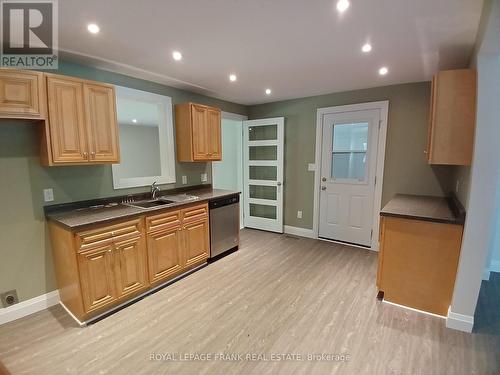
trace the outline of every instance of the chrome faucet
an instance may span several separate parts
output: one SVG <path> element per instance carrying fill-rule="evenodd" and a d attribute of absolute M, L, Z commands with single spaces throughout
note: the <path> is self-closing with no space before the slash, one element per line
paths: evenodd
<path fill-rule="evenodd" d="M 156 180 L 151 186 L 151 197 L 153 200 L 157 199 L 157 197 L 160 192 L 160 188 L 156 185 Z"/>

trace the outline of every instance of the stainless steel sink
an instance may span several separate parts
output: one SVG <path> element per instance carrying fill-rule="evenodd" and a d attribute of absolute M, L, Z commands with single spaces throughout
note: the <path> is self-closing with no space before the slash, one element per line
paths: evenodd
<path fill-rule="evenodd" d="M 176 203 L 175 201 L 164 199 L 158 199 L 156 200 L 141 201 L 135 202 L 125 203 L 125 205 L 142 208 L 150 208 L 155 207 L 172 204 L 172 203 Z"/>

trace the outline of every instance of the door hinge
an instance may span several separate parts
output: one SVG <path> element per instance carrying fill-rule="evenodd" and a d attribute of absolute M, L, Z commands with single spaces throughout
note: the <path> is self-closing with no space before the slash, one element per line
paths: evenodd
<path fill-rule="evenodd" d="M 374 238 L 373 237 L 373 228 L 371 231 L 370 239 Z"/>
<path fill-rule="evenodd" d="M 375 176 L 374 186 L 375 184 L 376 186 L 377 180 L 377 176 Z"/>
<path fill-rule="evenodd" d="M 380 131 L 382 120 L 379 120 L 379 122 L 378 127 Z"/>

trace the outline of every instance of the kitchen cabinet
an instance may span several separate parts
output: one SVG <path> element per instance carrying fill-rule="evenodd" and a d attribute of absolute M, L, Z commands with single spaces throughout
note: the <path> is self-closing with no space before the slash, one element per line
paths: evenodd
<path fill-rule="evenodd" d="M 175 119 L 177 150 L 177 157 L 179 162 L 193 162 L 216 161 L 222 159 L 221 140 L 221 113 L 220 109 L 193 103 L 183 103 L 175 106 Z"/>
<path fill-rule="evenodd" d="M 0 69 L 0 118 L 38 119 L 46 119 L 46 91 L 44 74 L 39 72 L 8 69 Z"/>
<path fill-rule="evenodd" d="M 138 218 L 109 225 L 96 224 L 87 230 L 74 232 L 50 220 L 49 224 L 56 275 L 61 301 L 68 310 L 82 322 L 105 312 L 126 301 L 134 298 L 152 288 L 206 262 L 210 254 L 209 235 L 208 203 L 201 203 L 166 211 L 153 215 L 145 214 Z"/>
<path fill-rule="evenodd" d="M 48 155 L 43 159 L 47 165 L 87 164 L 119 163 L 119 148 L 114 86 L 51 74 L 47 76 L 48 109 L 49 113 L 48 130 L 45 139 L 47 143 L 46 151 Z"/>
<path fill-rule="evenodd" d="M 429 164 L 456 165 L 470 165 L 472 159 L 476 112 L 476 71 L 471 69 L 441 71 L 433 77 L 432 83 L 431 104 L 427 148 L 425 152 Z"/>
<path fill-rule="evenodd" d="M 81 321 L 104 312 L 114 306 L 145 291 L 149 285 L 147 271 L 147 258 L 143 219 L 139 218 L 112 225 L 99 226 L 82 232 L 74 233 L 52 222 L 49 222 L 56 275 L 61 302 Z"/>
<path fill-rule="evenodd" d="M 461 211 L 463 206 L 453 210 L 448 207 L 450 203 L 445 198 L 396 195 L 384 208 L 381 213 L 379 261 L 378 265 L 377 284 L 379 291 L 383 293 L 384 300 L 439 315 L 446 316 L 451 303 L 461 247 L 464 214 L 456 216 L 455 212 Z"/>

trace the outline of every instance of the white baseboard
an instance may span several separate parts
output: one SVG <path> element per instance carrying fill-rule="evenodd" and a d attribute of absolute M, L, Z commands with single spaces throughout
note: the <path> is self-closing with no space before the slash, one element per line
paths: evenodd
<path fill-rule="evenodd" d="M 489 268 L 489 272 L 500 272 L 500 261 L 498 261 L 494 260 L 496 261 L 491 261 Z"/>
<path fill-rule="evenodd" d="M 291 226 L 285 225 L 284 228 L 284 233 L 297 236 L 303 237 L 316 239 L 317 238 L 312 229 L 309 229 Z"/>
<path fill-rule="evenodd" d="M 489 281 L 490 277 L 490 272 L 489 268 L 485 268 L 483 271 L 482 278 L 483 281 Z"/>
<path fill-rule="evenodd" d="M 59 303 L 60 299 L 59 296 L 59 292 L 56 290 L 43 295 L 41 295 L 19 303 L 12 306 L 0 309 L 0 325 L 10 322 L 45 309 L 46 309 Z"/>
<path fill-rule="evenodd" d="M 464 315 L 452 312 L 449 308 L 448 313 L 446 320 L 446 327 L 449 328 L 469 333 L 471 333 L 474 325 L 474 316 Z"/>

